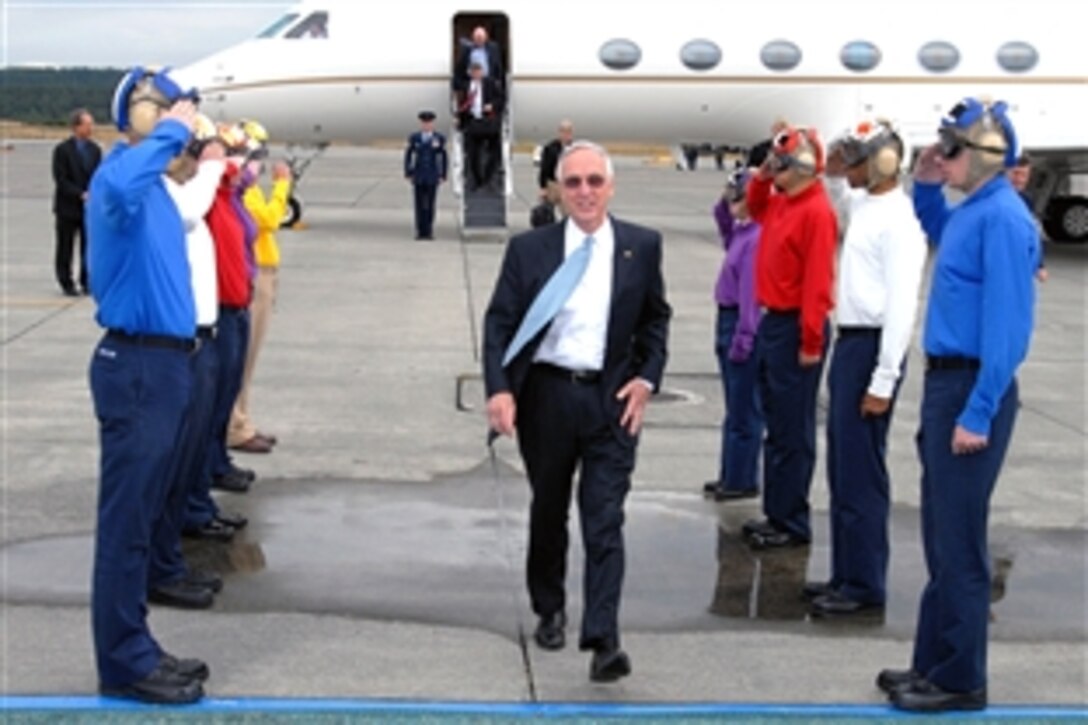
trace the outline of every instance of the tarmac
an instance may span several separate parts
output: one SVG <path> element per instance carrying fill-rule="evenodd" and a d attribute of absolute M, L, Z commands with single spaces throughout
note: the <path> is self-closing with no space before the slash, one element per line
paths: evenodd
<path fill-rule="evenodd" d="M 581 549 L 572 510 L 567 649 L 542 652 L 530 640 L 534 621 L 524 589 L 528 490 L 514 443 L 504 438 L 487 450 L 478 357 L 480 322 L 502 257 L 504 237 L 460 238 L 451 192 L 441 191 L 435 242 L 413 241 L 411 194 L 396 150 L 334 147 L 311 166 L 298 191 L 306 206 L 303 228 L 281 232 L 280 296 L 255 377 L 252 406 L 258 426 L 281 441 L 271 455 L 235 454 L 260 476 L 248 495 L 219 494 L 222 507 L 248 515 L 252 524 L 230 545 L 186 543 L 190 558 L 225 575 L 225 589 L 208 612 L 151 608 L 151 628 L 167 650 L 209 662 L 208 702 L 192 711 L 153 710 L 161 723 L 188 714 L 234 721 L 331 721 L 492 722 L 527 719 L 704 721 L 726 716 L 758 722 L 896 718 L 872 682 L 880 668 L 908 666 L 916 608 L 925 575 L 919 538 L 919 469 L 914 449 L 922 363 L 916 335 L 890 439 L 889 463 L 893 481 L 892 556 L 887 612 L 857 621 L 811 621 L 798 594 L 804 580 L 825 578 L 828 570 L 827 489 L 821 451 L 812 491 L 816 540 L 809 549 L 754 553 L 739 538 L 740 523 L 759 514 L 758 500 L 720 504 L 702 498 L 702 483 L 716 475 L 723 405 L 714 352 L 713 287 L 722 253 L 710 211 L 725 178 L 713 168 L 684 173 L 641 157 L 617 157 L 616 215 L 663 231 L 667 295 L 674 309 L 664 390 L 650 406 L 626 513 L 627 571 L 620 621 L 634 673 L 620 683 L 599 686 L 588 681 L 588 656 L 574 647 L 581 610 Z M 0 158 L 2 441 L 0 496 L 0 721 L 149 719 L 149 711 L 97 698 L 88 606 L 97 481 L 97 432 L 86 379 L 90 353 L 99 335 L 91 299 L 62 297 L 52 276 L 53 233 L 49 142 L 17 141 Z M 1022 404 L 1012 444 L 991 507 L 991 544 L 995 573 L 989 649 L 989 708 L 982 719 L 1088 718 L 1088 502 L 1085 483 L 1086 278 L 1088 247 L 1046 244 L 1049 281 L 1039 286 L 1035 337 L 1020 376 Z M 525 229 L 535 196 L 535 171 L 527 155 L 516 156 L 510 233 Z"/>

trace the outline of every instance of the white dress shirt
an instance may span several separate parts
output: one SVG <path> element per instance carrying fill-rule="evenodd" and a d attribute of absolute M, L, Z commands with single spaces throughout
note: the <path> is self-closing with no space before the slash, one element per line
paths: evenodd
<path fill-rule="evenodd" d="M 603 369 L 613 282 L 614 234 L 611 222 L 607 217 L 599 229 L 587 235 L 569 218 L 565 224 L 565 256 L 568 256 L 582 244 L 588 235 L 595 239 L 586 271 L 571 295 L 552 321 L 545 336 L 534 357 L 534 362 L 543 362 L 578 371 L 599 371 Z"/>
<path fill-rule="evenodd" d="M 207 160 L 199 164 L 197 174 L 184 185 L 180 185 L 167 176 L 165 180 L 167 189 L 177 208 L 185 226 L 187 253 L 191 271 L 191 280 L 198 326 L 207 327 L 216 325 L 219 311 L 217 269 L 214 242 L 204 218 L 213 203 L 220 180 L 225 170 L 225 161 Z"/>
<path fill-rule="evenodd" d="M 891 398 L 910 339 L 918 305 L 919 289 L 927 252 L 925 237 L 913 210 L 910 198 L 899 187 L 879 195 L 851 191 L 845 199 L 849 220 L 839 262 L 837 298 L 837 323 L 845 327 L 882 327 L 878 363 L 871 377 L 868 393 L 881 398 Z"/>
<path fill-rule="evenodd" d="M 479 119 L 483 118 L 483 98 L 482 81 L 473 79 L 470 84 L 470 91 L 472 102 L 470 109 L 471 114 L 474 118 Z"/>

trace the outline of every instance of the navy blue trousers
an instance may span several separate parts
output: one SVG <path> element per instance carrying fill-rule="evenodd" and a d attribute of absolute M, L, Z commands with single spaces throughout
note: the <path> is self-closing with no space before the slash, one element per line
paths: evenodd
<path fill-rule="evenodd" d="M 153 525 L 163 512 L 171 471 L 176 467 L 176 445 L 191 394 L 191 372 L 189 354 L 182 350 L 159 348 L 117 341 L 107 336 L 96 347 L 89 367 L 90 386 L 99 425 L 100 448 L 100 478 L 91 602 L 92 628 L 100 683 L 108 687 L 124 686 L 145 678 L 158 664 L 162 651 L 152 636 L 147 623 L 146 591 Z"/>
<path fill-rule="evenodd" d="M 746 491 L 759 489 L 758 466 L 764 428 L 764 422 L 758 394 L 758 360 L 754 351 L 744 363 L 729 360 L 729 353 L 739 316 L 737 308 L 724 308 L 719 306 L 715 348 L 722 380 L 726 411 L 722 426 L 721 454 L 719 472 L 719 486 L 724 490 Z"/>
<path fill-rule="evenodd" d="M 155 525 L 148 581 L 149 588 L 178 581 L 186 576 L 187 568 L 181 549 L 181 533 L 185 519 L 190 492 L 205 474 L 212 413 L 218 372 L 218 355 L 214 339 L 205 339 L 199 350 L 191 356 L 192 382 L 191 399 L 178 442 L 178 463 L 170 485 L 167 501 L 159 522 Z"/>
<path fill-rule="evenodd" d="M 414 191 L 415 223 L 417 235 L 423 237 L 429 237 L 433 235 L 433 227 L 436 209 L 435 207 L 438 185 L 434 183 L 417 183 L 413 184 Z"/>
<path fill-rule="evenodd" d="M 917 444 L 922 467 L 921 515 L 924 551 L 929 578 L 920 601 L 912 668 L 940 688 L 954 692 L 970 692 L 986 686 L 986 662 L 991 583 L 987 531 L 990 499 L 1009 444 L 1019 406 L 1017 382 L 1013 379 L 991 423 L 988 445 L 980 452 L 968 455 L 954 455 L 951 450 L 952 432 L 974 385 L 977 370 L 926 371 Z"/>
<path fill-rule="evenodd" d="M 217 514 L 219 509 L 211 495 L 211 479 L 213 475 L 223 475 L 231 469 L 232 463 L 226 448 L 227 431 L 232 408 L 240 390 L 249 337 L 249 311 L 244 309 L 220 307 L 215 344 L 218 360 L 218 372 L 212 409 L 206 460 L 204 472 L 190 489 L 183 526 L 186 529 L 198 528 L 207 523 Z"/>
<path fill-rule="evenodd" d="M 807 368 L 800 365 L 800 314 L 768 311 L 762 318 L 758 332 L 759 378 L 760 394 L 767 431 L 764 444 L 764 481 L 763 512 L 772 524 L 802 539 L 811 540 L 809 493 L 816 460 L 816 403 L 829 336 L 829 324 L 824 322 L 824 353 L 819 364 Z"/>
<path fill-rule="evenodd" d="M 888 521 L 890 509 L 890 481 L 886 463 L 887 438 L 899 386 L 894 389 L 890 409 L 881 416 L 861 416 L 860 407 L 878 360 L 881 339 L 879 328 L 841 332 L 835 343 L 828 375 L 830 397 L 827 424 L 827 472 L 830 495 L 831 551 L 831 586 L 851 599 L 865 603 L 883 604 L 886 597 L 886 574 L 889 560 Z"/>
<path fill-rule="evenodd" d="M 565 583 L 568 540 L 567 524 L 575 471 L 579 468 L 578 505 L 585 556 L 583 589 L 584 607 L 579 646 L 582 650 L 619 645 L 618 615 L 625 564 L 623 533 L 624 505 L 634 465 L 637 440 L 617 428 L 621 407 L 606 396 L 600 385 L 578 383 L 533 368 L 518 401 L 518 441 L 532 490 L 527 568 L 527 582 L 533 611 L 542 617 L 565 609 Z"/>

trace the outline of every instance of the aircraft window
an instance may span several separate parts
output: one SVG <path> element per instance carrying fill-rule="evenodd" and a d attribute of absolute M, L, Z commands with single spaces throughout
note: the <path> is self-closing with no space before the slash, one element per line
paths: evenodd
<path fill-rule="evenodd" d="M 931 71 L 938 72 L 943 72 L 951 70 L 959 64 L 960 54 L 957 48 L 950 43 L 943 41 L 933 41 L 926 44 L 919 50 L 918 59 L 922 66 Z"/>
<path fill-rule="evenodd" d="M 257 36 L 260 38 L 269 38 L 277 36 L 286 26 L 295 21 L 298 17 L 298 13 L 291 13 L 282 17 Z"/>
<path fill-rule="evenodd" d="M 693 70 L 701 71 L 710 70 L 719 64 L 722 56 L 720 48 L 714 42 L 703 39 L 688 41 L 681 49 L 680 58 L 684 65 Z"/>
<path fill-rule="evenodd" d="M 602 44 L 599 53 L 599 59 L 607 67 L 614 70 L 627 70 L 638 64 L 641 59 L 641 51 L 638 45 L 628 39 L 614 39 Z"/>
<path fill-rule="evenodd" d="M 841 62 L 847 69 L 860 72 L 871 70 L 879 64 L 882 58 L 881 52 L 877 46 L 867 41 L 852 41 L 843 46 L 840 55 Z"/>
<path fill-rule="evenodd" d="M 796 44 L 785 40 L 774 40 L 764 45 L 761 51 L 761 60 L 767 68 L 777 71 L 786 71 L 795 68 L 800 62 L 802 58 L 802 51 Z"/>
<path fill-rule="evenodd" d="M 1025 42 L 1014 41 L 1002 45 L 997 54 L 997 60 L 1004 69 L 1011 72 L 1024 72 L 1033 68 L 1038 61 L 1038 53 L 1034 47 Z"/>
<path fill-rule="evenodd" d="M 328 13 L 324 11 L 318 11 L 311 14 L 289 31 L 285 37 L 294 39 L 297 38 L 319 38 L 323 39 L 328 37 Z"/>

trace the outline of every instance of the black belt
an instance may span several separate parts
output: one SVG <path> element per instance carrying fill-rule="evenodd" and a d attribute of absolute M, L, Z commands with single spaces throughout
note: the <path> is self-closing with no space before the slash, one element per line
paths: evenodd
<path fill-rule="evenodd" d="M 109 329 L 106 336 L 112 340 L 129 344 L 155 348 L 172 349 L 188 352 L 194 351 L 198 344 L 198 340 L 191 338 L 184 338 L 161 335 L 139 334 L 129 334 L 121 330 Z"/>
<path fill-rule="evenodd" d="M 547 363 L 536 363 L 534 368 L 551 376 L 561 378 L 570 382 L 584 384 L 594 384 L 600 381 L 601 377 L 600 371 L 590 370 L 572 370 Z"/>
<path fill-rule="evenodd" d="M 879 336 L 883 328 L 877 327 L 846 326 L 838 326 L 837 331 L 838 337 L 863 336 Z"/>
<path fill-rule="evenodd" d="M 725 311 L 733 311 L 739 309 L 739 305 L 735 304 L 725 305 L 719 304 L 718 306 L 720 310 Z"/>
<path fill-rule="evenodd" d="M 217 328 L 213 325 L 209 326 L 198 326 L 197 331 L 197 337 L 203 339 L 215 339 L 217 335 Z"/>
<path fill-rule="evenodd" d="M 797 316 L 801 313 L 799 309 L 780 309 L 766 308 L 765 306 L 764 311 L 765 314 L 781 316 Z"/>
<path fill-rule="evenodd" d="M 245 312 L 248 308 L 244 307 L 224 304 L 220 304 L 219 308 L 221 312 L 238 313 Z"/>
<path fill-rule="evenodd" d="M 953 370 L 978 370 L 980 367 L 980 359 L 955 356 L 933 356 L 927 355 L 926 362 L 926 370 L 948 371 Z"/>

